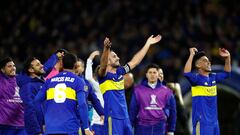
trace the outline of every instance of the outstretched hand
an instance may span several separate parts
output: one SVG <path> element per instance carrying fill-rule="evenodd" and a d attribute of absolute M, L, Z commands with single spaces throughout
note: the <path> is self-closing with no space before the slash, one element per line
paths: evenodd
<path fill-rule="evenodd" d="M 104 41 L 104 47 L 109 48 L 111 48 L 111 44 L 112 44 L 108 37 L 106 37 Z"/>
<path fill-rule="evenodd" d="M 158 35 L 154 37 L 152 34 L 147 40 L 146 44 L 147 44 L 151 45 L 156 43 L 160 41 L 162 37 L 161 35 Z"/>
<path fill-rule="evenodd" d="M 224 58 L 230 57 L 230 55 L 229 51 L 224 48 L 219 48 L 219 55 Z"/>
<path fill-rule="evenodd" d="M 96 56 L 100 55 L 100 52 L 98 51 L 94 51 L 90 54 L 89 59 L 93 60 Z"/>

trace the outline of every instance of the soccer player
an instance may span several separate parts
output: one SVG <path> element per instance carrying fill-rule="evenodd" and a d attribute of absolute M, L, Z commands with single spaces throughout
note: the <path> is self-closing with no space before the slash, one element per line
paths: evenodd
<path fill-rule="evenodd" d="M 17 77 L 17 81 L 18 85 L 20 88 L 19 92 L 24 105 L 24 114 L 25 128 L 27 132 L 29 135 L 33 135 L 43 133 L 43 125 L 44 121 L 43 114 L 43 106 L 39 105 L 40 106 L 34 106 L 33 101 L 38 92 L 42 86 L 45 82 L 43 76 L 50 72 L 56 63 L 61 54 L 56 53 L 58 54 L 53 54 L 43 66 L 40 61 L 37 58 L 33 57 L 28 58 L 25 62 L 23 67 L 23 71 Z"/>
<path fill-rule="evenodd" d="M 174 135 L 175 128 L 176 122 L 176 105 L 173 93 L 172 92 L 169 88 L 162 84 L 162 82 L 158 79 L 159 75 L 159 66 L 155 64 L 151 64 L 147 66 L 146 71 L 146 77 L 140 84 L 135 87 L 134 88 L 134 92 L 131 100 L 130 107 L 130 118 L 131 122 L 134 127 L 135 131 L 135 135 L 167 135 Z"/>
<path fill-rule="evenodd" d="M 162 36 L 158 35 L 155 38 L 152 34 L 148 39 L 142 49 L 138 52 L 135 55 L 130 62 L 128 62 L 125 66 L 121 66 L 119 62 L 119 58 L 116 53 L 110 50 L 111 46 L 111 41 L 107 38 L 105 38 L 104 43 L 103 53 L 102 53 L 100 61 L 100 67 L 98 71 L 98 78 L 100 86 L 100 89 L 103 95 L 104 101 L 104 111 L 105 119 L 104 123 L 105 129 L 105 134 L 112 135 L 116 134 L 121 135 L 132 135 L 132 127 L 130 122 L 129 119 L 126 102 L 124 88 L 124 84 L 123 75 L 127 73 L 138 65 L 142 60 L 146 54 L 151 45 L 156 43 L 160 41 Z"/>
<path fill-rule="evenodd" d="M 78 60 L 75 65 L 75 69 L 74 69 L 76 74 L 81 78 L 83 79 L 86 85 L 85 89 L 84 89 L 86 96 L 86 102 L 90 102 L 94 109 L 95 109 L 99 116 L 101 116 L 101 120 L 102 118 L 103 120 L 104 114 L 103 108 L 98 98 L 97 97 L 96 93 L 95 95 L 95 90 L 94 90 L 92 85 L 89 81 L 85 79 L 83 73 L 85 69 L 84 66 L 84 62 L 79 57 Z M 89 122 L 91 119 L 90 117 Z M 84 135 L 84 133 L 82 134 Z M 90 109 L 89 110 L 90 112 Z"/>
<path fill-rule="evenodd" d="M 38 94 L 35 99 L 35 104 L 40 104 L 44 102 L 46 107 L 44 116 L 46 128 L 46 134 L 59 134 L 78 135 L 80 131 L 80 125 L 79 118 L 77 114 L 78 113 L 84 129 L 86 135 L 93 135 L 89 129 L 88 118 L 88 111 L 85 94 L 84 90 L 85 84 L 83 80 L 75 74 L 74 67 L 77 61 L 77 57 L 72 54 L 66 54 L 63 58 L 63 68 L 64 70 L 57 75 L 52 78 L 47 80 L 43 87 Z"/>
<path fill-rule="evenodd" d="M 96 56 L 100 55 L 100 53 L 99 51 L 95 51 L 91 53 L 87 60 L 85 75 L 86 81 L 87 79 L 92 86 L 95 93 L 97 97 L 100 101 L 101 105 L 104 106 L 104 103 L 102 94 L 100 90 L 98 80 L 97 82 L 96 74 L 93 74 L 93 68 L 92 70 L 93 61 Z M 91 123 L 92 127 L 93 132 L 94 130 L 94 135 L 104 135 L 104 123 L 103 118 L 101 118 L 98 114 L 94 108 L 93 110 L 93 114 Z"/>
<path fill-rule="evenodd" d="M 45 78 L 45 80 L 49 79 L 56 75 L 63 70 L 62 67 L 62 58 L 64 55 L 64 54 L 68 53 L 68 51 L 64 49 L 58 49 L 55 53 L 60 55 L 60 57 L 58 57 L 58 60 L 54 67 L 51 71 Z"/>
<path fill-rule="evenodd" d="M 24 129 L 24 114 L 22 100 L 20 99 L 19 92 L 19 87 L 17 86 L 16 79 L 16 68 L 12 58 L 8 57 L 6 57 L 0 60 L 0 70 L 1 68 L 0 75 L 0 87 L 1 85 L 0 92 L 0 135 L 7 135 L 11 134 L 16 135 L 26 135 L 26 131 Z"/>
<path fill-rule="evenodd" d="M 197 48 L 189 48 L 190 54 L 184 68 L 184 76 L 188 79 L 192 86 L 191 90 L 192 92 L 192 117 L 193 135 L 199 134 L 202 135 L 219 135 L 220 133 L 218 121 L 217 104 L 217 89 L 216 84 L 220 81 L 230 76 L 231 68 L 231 59 L 229 51 L 223 48 L 219 48 L 219 55 L 225 59 L 225 63 L 224 70 L 223 72 L 216 73 L 212 73 L 211 67 L 211 63 L 208 58 L 205 54 L 204 52 L 198 52 Z M 196 68 L 197 72 L 190 72 L 192 71 L 192 67 Z"/>

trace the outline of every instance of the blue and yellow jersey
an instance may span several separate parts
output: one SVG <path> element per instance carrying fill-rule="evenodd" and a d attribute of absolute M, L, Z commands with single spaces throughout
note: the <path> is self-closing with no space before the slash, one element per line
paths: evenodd
<path fill-rule="evenodd" d="M 193 73 L 189 72 L 190 73 L 185 73 L 184 76 L 188 79 L 192 86 L 191 90 L 192 92 L 192 117 L 193 125 L 194 125 L 199 121 L 206 124 L 212 124 L 216 123 L 218 119 L 217 106 L 217 89 L 216 84 L 220 81 L 228 77 L 230 73 L 226 72 L 216 73 L 210 73 L 208 77 L 207 76 L 203 76 L 197 73 Z"/>
<path fill-rule="evenodd" d="M 116 73 L 112 73 L 108 72 L 107 73 L 104 77 L 100 78 L 97 79 L 99 79 L 100 89 L 104 99 L 104 111 L 105 117 L 108 116 L 106 117 L 110 116 L 114 118 L 123 119 L 128 118 L 127 106 L 126 103 L 124 87 L 124 82 L 123 75 L 127 73 L 129 70 L 128 66 L 124 66 L 123 68 L 122 66 L 118 68 L 117 69 Z"/>
<path fill-rule="evenodd" d="M 60 134 L 78 132 L 80 125 L 79 121 L 79 117 L 77 117 L 77 113 L 79 113 L 80 117 L 81 120 L 86 122 L 85 123 L 84 128 L 88 128 L 88 122 L 87 107 L 85 95 L 84 90 L 85 84 L 83 80 L 81 78 L 70 72 L 65 71 L 60 73 L 54 77 L 48 80 L 39 93 L 35 99 L 35 102 L 38 103 L 44 102 L 45 104 L 45 113 L 44 111 L 46 130 L 46 134 Z M 78 111 L 78 105 L 80 109 Z"/>

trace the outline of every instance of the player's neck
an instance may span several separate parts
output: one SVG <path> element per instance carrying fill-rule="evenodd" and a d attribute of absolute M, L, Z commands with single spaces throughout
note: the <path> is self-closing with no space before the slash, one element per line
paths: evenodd
<path fill-rule="evenodd" d="M 107 72 L 116 73 L 117 68 L 113 67 L 109 65 L 107 67 Z"/>
<path fill-rule="evenodd" d="M 75 74 L 74 70 L 72 69 L 64 69 L 64 71 L 66 71 L 71 72 Z"/>
<path fill-rule="evenodd" d="M 207 72 L 202 70 L 198 70 L 198 73 L 203 76 L 207 76 L 208 77 L 210 73 L 211 72 Z"/>
<path fill-rule="evenodd" d="M 30 73 L 30 77 L 33 78 L 40 78 L 40 75 L 38 75 L 34 73 Z"/>
<path fill-rule="evenodd" d="M 61 67 L 60 61 L 59 63 L 58 61 L 54 67 L 57 71 L 60 71 Z"/>

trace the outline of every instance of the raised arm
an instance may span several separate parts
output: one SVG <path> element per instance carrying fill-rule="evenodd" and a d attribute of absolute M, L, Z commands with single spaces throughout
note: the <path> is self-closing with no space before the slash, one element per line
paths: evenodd
<path fill-rule="evenodd" d="M 195 64 L 191 62 L 193 61 L 193 58 L 195 54 L 198 50 L 197 49 L 193 47 L 194 48 L 191 48 L 189 49 L 190 53 L 189 57 L 185 65 L 184 69 L 184 73 L 186 73 L 191 72 L 192 68 L 192 64 Z"/>
<path fill-rule="evenodd" d="M 106 75 L 106 71 L 108 62 L 108 57 L 110 53 L 111 43 L 109 39 L 109 38 L 106 37 L 104 41 L 104 45 L 103 52 L 101 56 L 100 63 L 100 67 L 98 71 L 98 76 L 101 77 L 105 76 Z"/>
<path fill-rule="evenodd" d="M 229 72 L 231 72 L 231 56 L 229 52 L 229 51 L 223 48 L 219 48 L 219 55 L 225 59 L 224 71 Z"/>
<path fill-rule="evenodd" d="M 95 57 L 101 54 L 100 53 L 99 51 L 95 51 L 91 53 L 87 60 L 86 68 L 85 75 L 86 80 L 91 81 L 89 82 L 93 82 L 94 81 L 93 77 L 93 73 L 92 66 L 93 62 L 92 62 Z"/>
<path fill-rule="evenodd" d="M 62 58 L 64 56 L 64 52 L 57 52 L 55 53 L 45 62 L 43 67 L 45 72 L 46 72 L 44 75 L 45 77 L 51 72 L 58 60 Z"/>
<path fill-rule="evenodd" d="M 140 51 L 137 52 L 128 64 L 130 67 L 130 69 L 132 69 L 136 67 L 142 60 L 146 54 L 151 45 L 156 43 L 160 41 L 162 37 L 160 36 L 162 35 L 158 35 L 154 37 L 152 34 L 148 39 L 145 44 Z"/>

